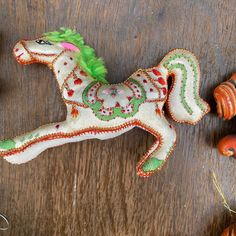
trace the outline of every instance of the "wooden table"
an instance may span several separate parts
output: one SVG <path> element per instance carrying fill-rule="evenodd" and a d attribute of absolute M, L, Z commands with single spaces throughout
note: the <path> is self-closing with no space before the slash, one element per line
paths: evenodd
<path fill-rule="evenodd" d="M 12 49 L 17 40 L 24 38 L 34 38 L 45 32 L 55 30 L 61 26 L 74 27 L 83 35 L 87 43 L 97 49 L 97 54 L 103 57 L 109 72 L 108 79 L 114 83 L 123 81 L 133 72 L 139 68 L 145 68 L 156 65 L 168 51 L 174 48 L 185 48 L 194 52 L 200 62 L 202 79 L 200 93 L 210 104 L 213 111 L 196 126 L 180 125 L 173 122 L 178 134 L 178 144 L 165 168 L 157 174 L 147 179 L 136 176 L 135 164 L 155 139 L 141 129 L 135 129 L 115 139 L 106 141 L 91 140 L 63 146 L 46 151 L 38 158 L 28 164 L 17 166 L 9 164 L 3 160 L 0 161 L 0 212 L 8 217 L 10 224 L 9 230 L 0 234 L 13 236 L 40 235 L 81 235 L 86 236 L 109 235 L 202 236 L 211 236 L 220 235 L 221 231 L 231 222 L 236 221 L 236 215 L 231 216 L 221 203 L 212 183 L 211 172 L 215 171 L 227 199 L 232 208 L 236 209 L 236 161 L 221 157 L 215 148 L 217 141 L 226 134 L 235 132 L 235 121 L 226 122 L 217 118 L 212 93 L 213 89 L 230 75 L 236 68 L 236 0 L 210 0 L 206 1 L 177 0 L 173 1 L 155 0 L 117 0 L 69 1 L 59 0 L 47 1 L 25 0 L 0 0 L 0 72 L 0 139 L 11 137 L 31 130 L 44 124 L 65 119 L 65 109 L 51 72 L 44 66 L 35 64 L 30 66 L 22 67 L 13 58 Z"/>

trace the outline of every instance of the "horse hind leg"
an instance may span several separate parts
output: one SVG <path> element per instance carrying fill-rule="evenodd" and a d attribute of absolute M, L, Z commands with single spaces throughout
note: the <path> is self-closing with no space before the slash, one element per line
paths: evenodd
<path fill-rule="evenodd" d="M 175 145 L 176 141 L 176 133 L 174 129 L 167 121 L 164 116 L 156 116 L 156 119 L 152 119 L 151 121 L 145 121 L 145 123 L 140 127 L 148 131 L 155 136 L 156 140 L 149 150 L 148 151 L 143 157 L 137 165 L 137 173 L 139 176 L 146 177 L 161 169 L 164 164 L 171 153 Z"/>

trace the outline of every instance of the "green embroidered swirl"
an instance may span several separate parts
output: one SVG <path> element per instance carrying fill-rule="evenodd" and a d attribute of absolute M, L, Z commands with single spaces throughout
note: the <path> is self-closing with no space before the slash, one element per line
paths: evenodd
<path fill-rule="evenodd" d="M 166 60 L 163 65 L 170 71 L 174 69 L 174 68 L 178 68 L 182 70 L 182 74 L 186 74 L 186 78 L 183 78 L 185 85 L 181 85 L 181 90 L 184 90 L 180 92 L 181 99 L 185 108 L 189 114 L 193 114 L 191 113 L 189 113 L 192 109 L 188 106 L 184 96 L 187 78 L 187 72 L 186 67 L 182 64 L 178 63 L 178 64 L 169 65 L 176 59 L 178 59 L 183 58 L 187 60 L 189 64 L 193 71 L 194 76 L 193 87 L 193 93 L 194 99 L 199 108 L 203 111 L 207 110 L 206 109 L 205 105 L 202 102 L 199 96 L 198 91 L 198 83 L 199 77 L 198 72 L 197 65 L 190 56 L 188 56 L 184 54 L 177 53 Z M 181 67 L 173 67 L 173 65 L 183 65 Z M 184 69 L 182 69 L 183 68 L 184 66 Z"/>
<path fill-rule="evenodd" d="M 187 71 L 184 65 L 179 63 L 178 64 L 174 64 L 168 67 L 168 68 L 170 72 L 174 69 L 181 69 L 182 73 L 182 77 L 183 76 L 181 83 L 182 81 L 180 92 L 181 103 L 182 103 L 186 111 L 191 115 L 193 114 L 193 110 L 191 108 L 187 103 L 185 97 L 186 86 L 187 78 Z"/>

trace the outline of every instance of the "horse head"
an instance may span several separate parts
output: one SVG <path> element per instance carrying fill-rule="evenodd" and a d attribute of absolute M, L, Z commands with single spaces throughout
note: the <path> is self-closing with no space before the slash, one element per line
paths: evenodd
<path fill-rule="evenodd" d="M 71 68 L 77 65 L 88 74 L 99 81 L 107 83 L 105 76 L 107 71 L 101 58 L 97 58 L 93 49 L 87 45 L 85 45 L 83 38 L 77 33 L 73 30 L 65 28 L 61 28 L 59 31 L 55 31 L 46 33 L 41 37 L 34 40 L 21 40 L 14 46 L 13 53 L 16 59 L 19 63 L 24 65 L 29 64 L 36 63 L 40 63 L 48 65 L 52 69 L 55 61 L 59 61 L 58 59 L 63 57 L 68 59 L 69 61 L 61 60 L 62 63 L 67 65 L 71 64 Z M 61 64 L 57 66 L 61 67 Z"/>
<path fill-rule="evenodd" d="M 34 40 L 22 40 L 20 41 L 14 46 L 13 53 L 16 59 L 19 63 L 24 65 L 28 64 L 37 63 L 41 63 L 49 65 L 60 55 L 64 52 L 79 52 L 79 48 L 72 44 L 73 43 L 65 42 L 53 42 L 49 40 L 45 37 L 41 37 Z"/>

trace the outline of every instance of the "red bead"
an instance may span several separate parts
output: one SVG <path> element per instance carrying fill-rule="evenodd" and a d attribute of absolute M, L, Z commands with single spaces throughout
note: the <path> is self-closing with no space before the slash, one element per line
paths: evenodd
<path fill-rule="evenodd" d="M 159 115 L 161 115 L 161 112 L 159 108 L 156 108 L 156 113 Z"/>
<path fill-rule="evenodd" d="M 67 92 L 69 97 L 72 97 L 74 93 L 74 90 L 70 89 L 72 90 L 68 90 L 68 92 Z"/>
<path fill-rule="evenodd" d="M 143 83 L 147 83 L 147 79 L 146 81 L 144 78 Z"/>
<path fill-rule="evenodd" d="M 160 76 L 161 74 L 158 70 L 154 69 L 152 71 L 156 76 Z"/>
<path fill-rule="evenodd" d="M 150 88 L 150 92 L 153 92 L 153 88 Z"/>
<path fill-rule="evenodd" d="M 162 88 L 163 94 L 166 95 L 167 91 L 167 89 L 166 88 Z"/>
<path fill-rule="evenodd" d="M 64 65 L 67 65 L 67 62 L 64 62 Z"/>
<path fill-rule="evenodd" d="M 159 77 L 157 80 L 161 85 L 165 85 L 166 83 L 166 82 L 163 77 Z"/>
<path fill-rule="evenodd" d="M 75 85 L 78 85 L 82 83 L 82 80 L 78 78 L 79 79 L 75 79 L 74 82 Z"/>
<path fill-rule="evenodd" d="M 86 76 L 87 76 L 87 73 L 81 70 L 80 73 L 81 75 Z"/>

